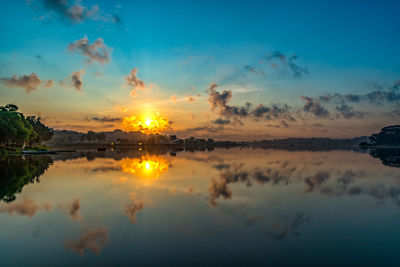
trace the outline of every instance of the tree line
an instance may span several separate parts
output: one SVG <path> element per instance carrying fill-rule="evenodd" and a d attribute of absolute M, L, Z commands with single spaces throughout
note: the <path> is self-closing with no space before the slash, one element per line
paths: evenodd
<path fill-rule="evenodd" d="M 41 117 L 31 116 L 26 117 L 23 113 L 18 111 L 19 108 L 13 104 L 9 104 L 5 106 L 0 106 L 0 145 L 23 147 L 28 144 L 30 145 L 51 139 L 54 134 L 54 130 L 44 125 L 41 121 Z"/>

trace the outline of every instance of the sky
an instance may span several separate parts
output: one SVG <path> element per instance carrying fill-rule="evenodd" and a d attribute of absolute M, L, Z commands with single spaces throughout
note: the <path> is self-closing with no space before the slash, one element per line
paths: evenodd
<path fill-rule="evenodd" d="M 123 124 L 124 118 L 146 114 L 169 121 L 170 125 L 166 133 L 182 136 L 211 137 L 218 140 L 253 140 L 298 137 L 322 137 L 345 138 L 369 135 L 385 126 L 400 123 L 400 54 L 399 49 L 400 5 L 397 1 L 266 1 L 133 1 L 16 0 L 12 1 L 1 1 L 0 31 L 3 37 L 0 43 L 0 105 L 16 104 L 24 114 L 40 116 L 45 124 L 56 129 L 66 129 L 80 131 L 111 131 L 115 129 L 130 130 Z"/>

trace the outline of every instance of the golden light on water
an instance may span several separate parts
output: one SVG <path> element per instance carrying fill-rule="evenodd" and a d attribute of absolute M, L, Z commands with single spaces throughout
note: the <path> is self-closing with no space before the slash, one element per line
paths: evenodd
<path fill-rule="evenodd" d="M 168 170 L 169 166 L 169 161 L 166 159 L 156 155 L 150 156 L 143 156 L 140 158 L 128 158 L 121 160 L 122 171 L 127 173 L 131 173 L 137 175 L 142 178 L 151 180 L 152 179 L 157 179 L 160 175 Z"/>
<path fill-rule="evenodd" d="M 162 118 L 157 111 L 157 113 L 152 113 L 148 112 L 140 116 L 125 117 L 122 122 L 122 127 L 123 125 L 124 130 L 131 131 L 139 131 L 143 133 L 150 134 L 160 133 L 161 132 L 170 129 L 170 121 L 166 118 Z"/>

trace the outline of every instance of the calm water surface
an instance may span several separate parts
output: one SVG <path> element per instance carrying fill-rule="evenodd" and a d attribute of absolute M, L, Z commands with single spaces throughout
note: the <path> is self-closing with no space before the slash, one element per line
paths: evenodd
<path fill-rule="evenodd" d="M 328 151 L 322 152 L 249 149 L 222 150 L 172 153 L 149 153 L 138 151 L 117 152 L 113 151 L 101 152 L 85 151 L 47 156 L 11 157 L 0 160 L 0 256 L 1 266 L 62 266 L 67 265 L 144 266 L 211 266 L 288 265 L 295 266 L 364 265 L 400 265 L 400 171 L 397 152 L 381 153 L 375 158 L 369 154 L 352 151 Z"/>

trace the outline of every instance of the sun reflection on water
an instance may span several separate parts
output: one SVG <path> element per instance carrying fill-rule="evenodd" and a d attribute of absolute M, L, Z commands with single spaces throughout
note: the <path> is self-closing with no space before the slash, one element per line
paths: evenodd
<path fill-rule="evenodd" d="M 169 166 L 169 161 L 162 157 L 155 155 L 147 155 L 140 158 L 124 158 L 121 162 L 122 171 L 128 173 L 134 174 L 138 176 L 147 180 L 159 178 L 160 175 L 168 170 Z"/>

